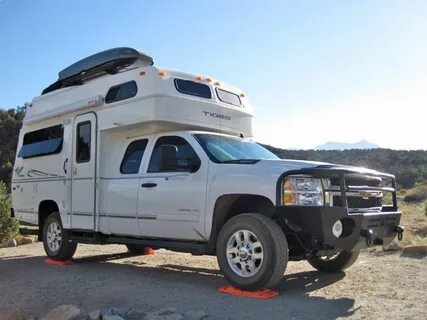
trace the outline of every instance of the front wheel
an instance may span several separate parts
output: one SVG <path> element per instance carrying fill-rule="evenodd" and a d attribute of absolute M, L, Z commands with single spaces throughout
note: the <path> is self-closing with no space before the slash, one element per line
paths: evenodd
<path fill-rule="evenodd" d="M 277 285 L 283 276 L 288 260 L 288 248 L 286 239 L 284 234 L 278 225 L 271 219 L 260 214 L 240 214 L 228 220 L 222 228 L 218 237 L 216 250 L 218 263 L 221 270 L 227 280 L 235 287 L 245 290 L 257 290 L 267 288 L 271 288 Z"/>
<path fill-rule="evenodd" d="M 76 250 L 77 246 L 77 242 L 71 242 L 69 238 L 69 230 L 63 229 L 61 220 L 58 211 L 50 214 L 46 220 L 43 225 L 43 241 L 44 249 L 47 255 L 51 258 L 57 260 L 66 260 L 72 258 Z"/>
<path fill-rule="evenodd" d="M 359 250 L 352 252 L 341 250 L 336 250 L 329 255 L 323 256 L 316 256 L 307 260 L 309 264 L 319 271 L 332 272 L 338 272 L 346 269 L 353 265 L 356 261 L 358 257 L 360 252 Z"/>

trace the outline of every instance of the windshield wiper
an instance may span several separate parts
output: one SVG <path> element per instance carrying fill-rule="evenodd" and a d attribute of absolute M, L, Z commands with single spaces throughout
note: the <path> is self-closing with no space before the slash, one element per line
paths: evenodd
<path fill-rule="evenodd" d="M 259 159 L 235 159 L 233 160 L 229 160 L 223 161 L 220 163 L 227 164 L 254 164 L 261 160 Z"/>

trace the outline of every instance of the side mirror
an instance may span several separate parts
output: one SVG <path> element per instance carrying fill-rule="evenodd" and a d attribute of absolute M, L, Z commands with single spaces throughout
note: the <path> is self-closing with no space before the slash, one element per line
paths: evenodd
<path fill-rule="evenodd" d="M 176 146 L 172 145 L 161 145 L 159 149 L 160 159 L 159 158 L 160 166 L 160 171 L 176 171 L 178 167 L 178 161 L 177 154 L 178 150 Z"/>

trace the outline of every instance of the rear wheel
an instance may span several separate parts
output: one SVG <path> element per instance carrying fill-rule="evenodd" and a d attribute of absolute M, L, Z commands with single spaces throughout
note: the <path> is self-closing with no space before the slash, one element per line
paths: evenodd
<path fill-rule="evenodd" d="M 288 249 L 286 239 L 281 229 L 273 220 L 260 214 L 242 214 L 234 217 L 227 221 L 222 228 L 218 237 L 216 250 L 219 267 L 226 278 L 232 285 L 238 288 L 246 290 L 256 290 L 266 288 L 271 288 L 277 285 L 283 276 L 288 260 Z"/>
<path fill-rule="evenodd" d="M 75 252 L 77 247 L 77 243 L 70 240 L 69 234 L 69 230 L 63 229 L 61 220 L 60 216 L 58 212 L 52 212 L 45 221 L 43 225 L 43 241 L 44 249 L 47 255 L 51 258 L 57 260 L 66 260 L 72 258 Z"/>
<path fill-rule="evenodd" d="M 360 252 L 359 250 L 352 252 L 341 250 L 333 250 L 330 254 L 323 256 L 318 256 L 311 258 L 307 260 L 309 264 L 315 268 L 320 271 L 331 272 L 338 272 L 346 269 L 353 265 L 356 261 L 358 257 Z"/>
<path fill-rule="evenodd" d="M 141 245 L 131 244 L 127 244 L 126 246 L 129 252 L 136 255 L 141 255 L 145 254 L 148 247 Z"/>

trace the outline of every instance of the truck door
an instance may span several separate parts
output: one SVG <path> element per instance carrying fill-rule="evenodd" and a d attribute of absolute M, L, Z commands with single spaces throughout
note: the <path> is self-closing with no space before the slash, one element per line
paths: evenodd
<path fill-rule="evenodd" d="M 95 190 L 96 176 L 96 169 L 97 119 L 95 113 L 89 113 L 76 116 L 73 123 L 73 151 L 72 170 L 71 213 L 71 227 L 74 229 L 82 229 L 93 230 L 95 226 L 95 200 L 96 194 Z"/>
<path fill-rule="evenodd" d="M 138 221 L 142 236 L 147 237 L 204 240 L 204 220 L 207 177 L 207 163 L 202 161 L 187 140 L 179 136 L 163 136 L 156 140 L 149 162 L 147 172 L 141 176 L 138 195 Z M 178 158 L 178 166 L 169 170 L 160 168 L 160 149 L 163 145 L 175 148 Z M 190 165 L 193 166 L 191 170 L 184 169 Z"/>

